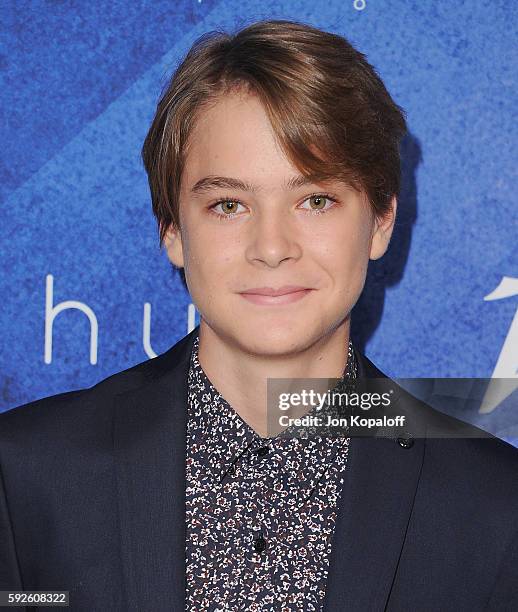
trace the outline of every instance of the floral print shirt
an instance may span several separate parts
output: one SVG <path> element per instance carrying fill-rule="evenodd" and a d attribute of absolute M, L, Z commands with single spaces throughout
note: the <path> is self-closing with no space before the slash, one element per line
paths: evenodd
<path fill-rule="evenodd" d="M 212 385 L 200 365 L 198 358 L 199 337 L 195 339 L 188 377 L 188 405 L 186 479 L 186 572 L 187 576 L 186 609 L 194 611 L 313 611 L 321 610 L 324 600 L 332 537 L 348 454 L 349 438 L 324 436 L 303 438 L 281 436 L 262 438 L 245 422 Z M 349 342 L 348 359 L 342 380 L 357 377 L 357 367 L 351 342 Z"/>

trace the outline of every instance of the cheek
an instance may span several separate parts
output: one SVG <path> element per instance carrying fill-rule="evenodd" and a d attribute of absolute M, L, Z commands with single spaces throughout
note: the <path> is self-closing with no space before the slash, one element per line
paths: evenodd
<path fill-rule="evenodd" d="M 341 312 L 344 307 L 351 308 L 356 302 L 364 287 L 369 258 L 369 233 L 361 229 L 350 230 L 346 227 L 339 232 L 330 233 L 327 241 L 319 244 L 313 243 L 313 250 L 314 256 L 322 273 L 322 281 L 331 292 L 331 300 L 328 306 Z"/>
<path fill-rule="evenodd" d="M 187 239 L 184 243 L 184 254 L 186 273 L 190 274 L 192 278 L 202 283 L 207 287 L 210 285 L 218 285 L 223 277 L 227 276 L 232 269 L 231 265 L 235 258 L 234 249 L 228 240 L 224 240 L 213 232 L 205 234 L 201 231 L 194 231 L 188 234 Z"/>
<path fill-rule="evenodd" d="M 339 232 L 336 226 L 326 233 L 318 236 L 314 235 L 311 241 L 308 241 L 307 245 L 311 252 L 323 263 L 327 261 L 327 266 L 338 272 L 341 271 L 351 271 L 355 269 L 360 270 L 367 265 L 369 257 L 370 247 L 370 235 L 368 227 L 352 227 L 352 224 L 346 224 L 344 223 L 342 227 L 338 226 Z"/>

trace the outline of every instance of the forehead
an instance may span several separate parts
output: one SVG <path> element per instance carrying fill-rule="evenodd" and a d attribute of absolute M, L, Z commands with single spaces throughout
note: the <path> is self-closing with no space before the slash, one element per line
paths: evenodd
<path fill-rule="evenodd" d="M 197 111 L 193 129 L 191 133 L 192 139 L 202 143 L 210 133 L 217 133 L 223 136 L 230 129 L 230 135 L 236 137 L 246 137 L 252 135 L 272 135 L 273 131 L 266 112 L 261 101 L 257 95 L 238 89 L 233 89 L 219 95 L 204 105 Z M 235 131 L 236 126 L 242 128 L 239 132 Z"/>
<path fill-rule="evenodd" d="M 204 193 L 218 187 L 256 192 L 267 192 L 277 190 L 292 190 L 310 185 L 318 185 L 340 191 L 355 191 L 351 186 L 333 177 L 316 182 L 306 178 L 285 154 L 280 146 L 268 116 L 260 100 L 256 95 L 238 90 L 220 96 L 207 107 L 199 111 L 189 138 L 182 178 L 182 191 L 188 191 L 193 195 Z M 231 181 L 213 180 L 213 177 L 231 178 Z M 318 147 L 312 146 L 313 151 L 318 155 Z"/>
<path fill-rule="evenodd" d="M 253 176 L 270 173 L 274 170 L 283 172 L 298 173 L 297 169 L 290 162 L 278 144 L 276 137 L 266 112 L 257 96 L 238 92 L 234 92 L 220 97 L 207 108 L 201 109 L 197 115 L 186 150 L 185 173 L 189 181 L 195 181 L 206 175 L 224 175 L 230 172 L 232 176 L 253 174 Z"/>

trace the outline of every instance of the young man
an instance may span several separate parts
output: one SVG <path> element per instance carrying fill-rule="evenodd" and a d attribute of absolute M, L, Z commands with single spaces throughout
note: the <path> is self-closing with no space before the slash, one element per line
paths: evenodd
<path fill-rule="evenodd" d="M 268 378 L 360 380 L 385 377 L 350 341 L 351 311 L 363 288 L 369 260 L 382 257 L 388 246 L 395 220 L 400 177 L 399 142 L 406 129 L 404 117 L 372 67 L 344 38 L 295 22 L 271 21 L 255 23 L 234 35 L 217 34 L 200 38 L 178 68 L 161 100 L 143 150 L 160 237 L 174 266 L 184 269 L 187 286 L 201 317 L 200 326 L 161 356 L 116 375 L 89 389 L 48 398 L 0 415 L 0 456 L 3 478 L 0 494 L 0 589 L 69 590 L 72 610 L 437 610 L 518 610 L 518 450 L 471 427 L 471 437 L 404 436 L 399 433 L 377 437 L 267 435 L 267 382 Z M 455 433 L 459 424 L 402 394 L 401 410 L 425 414 L 427 423 Z"/>

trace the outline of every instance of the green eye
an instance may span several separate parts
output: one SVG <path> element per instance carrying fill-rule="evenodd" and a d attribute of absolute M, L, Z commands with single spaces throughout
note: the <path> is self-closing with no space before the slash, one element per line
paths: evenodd
<path fill-rule="evenodd" d="M 304 201 L 304 206 L 302 208 L 309 212 L 319 213 L 320 212 L 326 212 L 332 207 L 332 203 L 336 203 L 336 199 L 330 195 L 325 193 L 315 193 L 317 194 L 312 194 Z M 307 203 L 309 203 L 309 207 L 305 205 Z"/>
<path fill-rule="evenodd" d="M 221 202 L 222 210 L 226 213 L 235 213 L 237 209 L 239 203 L 233 200 L 225 200 Z"/>
<path fill-rule="evenodd" d="M 309 199 L 311 208 L 314 210 L 319 210 L 325 207 L 327 198 L 325 196 L 319 195 L 314 195 L 316 196 L 311 196 Z"/>
<path fill-rule="evenodd" d="M 222 198 L 209 207 L 209 212 L 215 216 L 219 220 L 231 220 L 240 214 L 239 209 L 240 206 L 243 206 L 240 201 L 236 200 L 229 196 Z"/>

